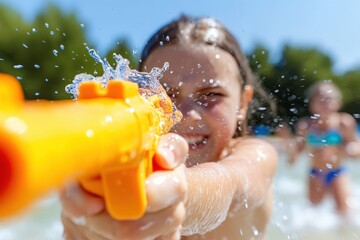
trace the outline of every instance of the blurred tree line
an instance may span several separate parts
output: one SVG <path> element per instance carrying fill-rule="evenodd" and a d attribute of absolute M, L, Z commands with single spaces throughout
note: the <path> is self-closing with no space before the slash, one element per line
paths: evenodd
<path fill-rule="evenodd" d="M 67 84 L 71 83 L 75 75 L 81 73 L 86 73 L 94 75 L 103 75 L 102 66 L 89 56 L 87 48 L 97 48 L 87 37 L 85 25 L 77 16 L 75 12 L 63 12 L 56 5 L 50 5 L 45 8 L 32 20 L 25 21 L 18 12 L 0 3 L 0 72 L 12 74 L 18 78 L 23 88 L 26 99 L 63 99 L 72 97 L 64 89 Z M 343 110 L 359 118 L 360 110 L 360 69 L 356 69 L 340 75 L 334 72 L 332 59 L 326 54 L 316 49 L 297 48 L 285 44 L 279 62 L 271 62 L 269 51 L 263 46 L 257 46 L 248 55 L 251 67 L 258 77 L 259 83 L 263 85 L 266 91 L 268 100 L 258 100 L 258 105 L 254 110 L 251 117 L 250 125 L 258 125 L 262 124 L 273 127 L 277 125 L 279 121 L 285 121 L 294 126 L 299 117 L 309 114 L 307 108 L 308 101 L 305 92 L 308 87 L 317 80 L 332 79 L 339 87 L 343 94 Z M 133 55 L 131 47 L 127 40 L 123 38 L 116 42 L 113 47 L 100 57 L 107 57 L 109 62 L 113 64 L 112 53 L 120 54 L 131 62 L 130 68 L 136 68 L 138 59 Z M 272 103 L 276 106 L 276 111 L 270 111 Z"/>
<path fill-rule="evenodd" d="M 18 78 L 24 90 L 26 99 L 62 99 L 72 97 L 64 91 L 65 86 L 71 82 L 76 74 L 82 73 L 86 73 L 94 75 L 103 73 L 101 65 L 96 63 L 95 61 L 88 53 L 87 47 L 96 49 L 86 35 L 85 24 L 78 19 L 75 12 L 64 13 L 56 5 L 49 5 L 43 11 L 39 12 L 33 21 L 25 21 L 18 12 L 4 5 L 0 5 L 0 29 L 1 33 L 0 42 L 0 72 L 12 74 Z M 109 50 L 107 54 L 101 56 L 102 58 L 106 57 L 110 63 L 114 63 L 112 56 L 113 52 L 120 54 L 131 61 L 130 67 L 136 67 L 136 63 L 130 47 L 127 41 L 123 39 L 117 42 L 113 48 Z"/>
<path fill-rule="evenodd" d="M 253 125 L 263 124 L 274 128 L 281 121 L 288 122 L 293 128 L 300 117 L 310 114 L 308 110 L 308 99 L 306 95 L 306 91 L 309 86 L 315 82 L 321 80 L 332 80 L 341 90 L 343 97 L 343 105 L 341 110 L 348 112 L 354 116 L 359 122 L 360 110 L 360 68 L 349 71 L 344 74 L 337 74 L 334 72 L 332 59 L 325 53 L 315 48 L 295 48 L 285 44 L 282 50 L 281 56 L 279 61 L 274 63 L 269 60 L 269 52 L 264 46 L 257 46 L 248 56 L 251 67 L 268 94 L 269 101 L 262 101 L 260 101 L 259 106 L 255 109 L 251 120 Z M 276 106 L 276 111 L 272 116 L 270 106 L 269 102 L 273 102 Z"/>

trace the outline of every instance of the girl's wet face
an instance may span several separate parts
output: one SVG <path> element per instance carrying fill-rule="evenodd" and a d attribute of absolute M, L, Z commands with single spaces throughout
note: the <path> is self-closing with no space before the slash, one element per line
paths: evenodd
<path fill-rule="evenodd" d="M 146 71 L 156 66 L 162 66 L 165 62 L 169 62 L 170 66 L 160 81 L 177 107 L 183 114 L 182 122 L 173 127 L 172 131 L 181 135 L 186 139 L 189 145 L 189 166 L 204 162 L 218 160 L 223 150 L 234 135 L 238 121 L 245 117 L 243 113 L 240 109 L 246 108 L 245 104 L 240 105 L 241 99 L 240 73 L 236 61 L 230 54 L 223 50 L 204 45 L 183 45 L 178 44 L 159 47 L 154 50 L 145 61 Z"/>

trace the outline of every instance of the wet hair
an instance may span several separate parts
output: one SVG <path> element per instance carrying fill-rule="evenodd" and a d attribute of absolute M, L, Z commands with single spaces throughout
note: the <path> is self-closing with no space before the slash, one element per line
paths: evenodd
<path fill-rule="evenodd" d="M 246 56 L 243 53 L 236 39 L 220 22 L 212 18 L 202 17 L 204 18 L 195 18 L 183 15 L 180 18 L 173 21 L 164 26 L 154 33 L 147 42 L 142 52 L 138 69 L 143 70 L 144 66 L 143 64 L 145 60 L 150 54 L 154 50 L 158 47 L 168 45 L 173 45 L 187 41 L 189 42 L 205 44 L 220 48 L 231 54 L 236 61 L 239 67 L 241 76 L 243 80 L 241 84 L 242 87 L 248 84 L 253 84 L 253 75 L 248 63 Z"/>
<path fill-rule="evenodd" d="M 262 88 L 258 86 L 254 78 L 254 75 L 250 67 L 247 59 L 235 37 L 227 30 L 227 28 L 214 18 L 204 17 L 196 18 L 183 15 L 177 19 L 163 26 L 150 37 L 145 46 L 142 52 L 138 68 L 140 71 L 144 71 L 144 63 L 148 56 L 156 49 L 161 46 L 181 44 L 190 42 L 208 45 L 222 49 L 232 55 L 236 62 L 239 68 L 241 77 L 239 80 L 241 88 L 243 89 L 245 85 L 255 85 L 254 90 L 260 92 L 260 95 L 267 95 L 262 93 L 261 94 Z M 244 135 L 247 126 L 246 122 L 239 122 L 236 132 L 235 137 Z"/>

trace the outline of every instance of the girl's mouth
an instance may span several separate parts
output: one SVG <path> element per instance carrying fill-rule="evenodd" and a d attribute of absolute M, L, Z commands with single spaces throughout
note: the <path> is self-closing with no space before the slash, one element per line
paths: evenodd
<path fill-rule="evenodd" d="M 208 140 L 208 137 L 206 136 L 183 136 L 184 138 L 187 142 L 189 146 L 189 149 L 192 150 L 199 149 L 203 147 L 207 144 Z"/>

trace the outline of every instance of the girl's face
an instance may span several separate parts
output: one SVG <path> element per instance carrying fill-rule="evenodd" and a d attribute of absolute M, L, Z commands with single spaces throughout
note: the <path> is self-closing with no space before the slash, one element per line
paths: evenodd
<path fill-rule="evenodd" d="M 314 94 L 311 101 L 310 105 L 310 109 L 312 113 L 316 114 L 320 114 L 320 116 L 327 116 L 332 113 L 337 112 L 340 108 L 341 104 L 339 91 L 331 85 L 329 84 L 325 84 L 320 86 Z"/>
<path fill-rule="evenodd" d="M 189 145 L 189 156 L 188 165 L 190 166 L 209 161 L 217 161 L 234 134 L 237 126 L 237 122 L 245 119 L 246 112 L 248 103 L 252 96 L 252 90 L 249 86 L 245 87 L 245 92 L 242 94 L 240 83 L 241 79 L 238 66 L 234 58 L 226 51 L 209 46 L 203 45 L 188 45 L 176 44 L 159 47 L 152 52 L 145 61 L 146 70 L 150 70 L 153 67 L 160 66 L 169 61 L 170 67 L 160 80 L 178 109 L 182 112 L 183 118 L 181 122 L 173 127 L 172 132 L 179 134 L 185 138 Z"/>

